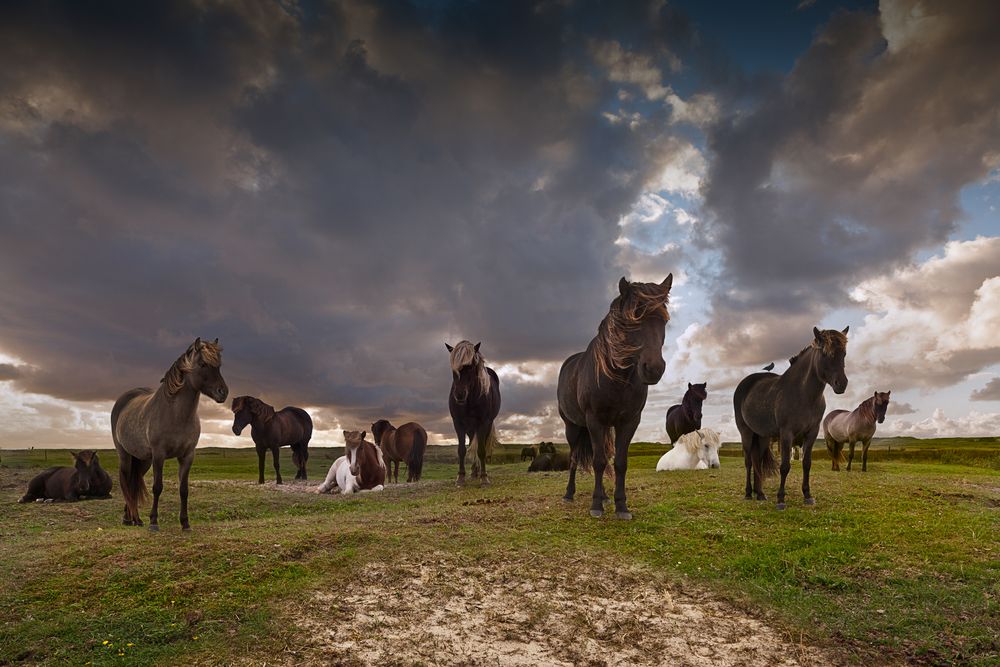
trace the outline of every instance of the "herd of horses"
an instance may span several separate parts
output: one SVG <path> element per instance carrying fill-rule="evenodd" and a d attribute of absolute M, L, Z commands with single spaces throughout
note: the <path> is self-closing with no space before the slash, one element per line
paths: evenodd
<path fill-rule="evenodd" d="M 611 501 L 605 489 L 606 474 L 612 471 L 614 512 L 619 519 L 630 519 L 625 487 L 629 448 L 647 400 L 648 388 L 661 380 L 666 368 L 663 352 L 672 274 L 660 283 L 631 282 L 622 277 L 608 311 L 586 349 L 567 358 L 558 373 L 557 402 L 571 454 L 528 448 L 522 451 L 522 459 L 532 458 L 531 470 L 569 470 L 564 500 L 574 501 L 577 473 L 580 466 L 594 474 L 590 514 L 600 518 Z M 841 395 L 848 385 L 845 367 L 848 327 L 842 331 L 813 329 L 812 342 L 790 360 L 785 373 L 755 372 L 737 385 L 733 399 L 736 425 L 741 437 L 746 474 L 745 499 L 765 500 L 763 479 L 780 470 L 777 507 L 784 510 L 792 447 L 802 448 L 802 490 L 805 505 L 814 504 L 810 486 L 812 448 L 821 427 L 836 471 L 843 461 L 846 446 L 852 462 L 856 443 L 863 445 L 863 471 L 876 423 L 884 420 L 890 392 L 876 392 L 852 412 L 836 410 L 823 419 L 826 386 Z M 230 391 L 221 373 L 222 349 L 218 342 L 198 339 L 168 368 L 157 389 L 137 388 L 123 393 L 115 403 L 111 415 L 112 438 L 119 458 L 119 485 L 125 501 L 123 524 L 142 526 L 138 505 L 149 496 L 144 480 L 147 470 L 154 469 L 149 529 L 156 530 L 165 459 L 173 458 L 179 461 L 180 524 L 188 531 L 188 478 L 199 436 L 198 400 L 202 394 L 222 404 Z M 485 486 L 491 483 L 486 466 L 497 439 L 495 423 L 501 407 L 500 378 L 486 363 L 479 344 L 464 340 L 448 348 L 452 377 L 448 405 L 458 442 L 458 485 L 466 483 L 467 440 L 472 457 L 471 476 Z M 345 431 L 345 455 L 333 463 L 320 491 L 340 488 L 342 492 L 380 489 L 386 481 L 399 481 L 399 463 L 407 464 L 407 482 L 419 481 L 428 437 L 423 427 L 413 421 L 397 428 L 383 418 L 370 426 L 375 443 L 366 440 L 367 431 Z M 258 456 L 258 482 L 263 484 L 266 453 L 271 451 L 277 484 L 282 484 L 278 448 L 290 446 L 297 479 L 305 479 L 313 423 L 307 411 L 291 406 L 278 411 L 254 396 L 239 396 L 232 401 L 233 433 L 238 436 L 249 425 Z M 95 452 L 80 452 L 74 468 L 49 469 L 32 480 L 22 502 L 47 498 L 107 497 L 111 478 L 100 468 Z M 690 384 L 681 403 L 667 410 L 666 429 L 678 461 L 684 457 L 681 448 L 714 447 L 717 466 L 718 436 L 701 431 L 702 405 L 707 396 L 707 384 Z M 770 449 L 777 441 L 780 466 Z"/>

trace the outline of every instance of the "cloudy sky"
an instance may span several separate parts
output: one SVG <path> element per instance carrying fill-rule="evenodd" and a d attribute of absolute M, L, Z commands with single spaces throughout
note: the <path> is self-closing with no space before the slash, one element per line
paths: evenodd
<path fill-rule="evenodd" d="M 0 447 L 111 446 L 107 414 L 116 395 L 133 386 L 151 385 L 196 336 L 220 338 L 231 395 L 254 394 L 273 404 L 307 406 L 318 424 L 314 444 L 337 444 L 341 428 L 362 428 L 375 419 L 420 420 L 440 443 L 454 442 L 445 402 L 451 377 L 444 342 L 478 341 L 502 382 L 501 440 L 519 442 L 561 437 L 553 384 L 562 359 L 588 345 L 622 275 L 644 281 L 675 275 L 663 381 L 652 390 L 638 438 L 663 439 L 663 414 L 691 382 L 709 382 L 705 422 L 733 438 L 731 391 L 742 376 L 773 360 L 779 372 L 810 339 L 813 325 L 850 329 L 847 394 L 827 397 L 829 407 L 852 407 L 875 390 L 893 392 L 883 435 L 1000 435 L 1000 3 L 918 0 L 841 3 L 823 0 L 758 3 L 534 1 L 530 2 L 356 1 L 89 3 L 24 0 L 0 8 Z M 202 444 L 247 445 L 230 433 L 228 412 L 204 399 Z"/>

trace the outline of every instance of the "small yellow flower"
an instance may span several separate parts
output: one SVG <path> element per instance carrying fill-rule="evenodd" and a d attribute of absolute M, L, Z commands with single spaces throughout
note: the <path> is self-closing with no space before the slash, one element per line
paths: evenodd
<path fill-rule="evenodd" d="M 104 645 L 108 645 L 109 643 L 109 641 L 107 640 L 105 640 L 101 643 Z"/>
<path fill-rule="evenodd" d="M 135 645 L 131 642 L 128 642 L 127 645 L 127 647 L 131 647 Z"/>
<path fill-rule="evenodd" d="M 192 637 L 193 640 L 197 640 L 200 638 L 197 635 Z"/>

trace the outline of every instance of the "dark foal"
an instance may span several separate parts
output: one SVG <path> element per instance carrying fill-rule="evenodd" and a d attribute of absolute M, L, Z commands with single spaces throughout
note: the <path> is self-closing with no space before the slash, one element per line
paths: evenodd
<path fill-rule="evenodd" d="M 23 503 L 39 500 L 58 501 L 75 501 L 84 498 L 109 498 L 112 487 L 112 481 L 109 475 L 100 465 L 97 453 L 91 450 L 85 450 L 78 453 L 72 453 L 74 460 L 74 467 L 53 467 L 37 475 L 29 482 L 27 492 L 18 502 Z"/>

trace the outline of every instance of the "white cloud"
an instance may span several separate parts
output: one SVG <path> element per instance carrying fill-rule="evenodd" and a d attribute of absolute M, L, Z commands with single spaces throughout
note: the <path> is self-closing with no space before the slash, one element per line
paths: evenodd
<path fill-rule="evenodd" d="M 955 418 L 947 416 L 943 410 L 939 408 L 933 412 L 932 416 L 919 421 L 897 420 L 888 421 L 884 430 L 886 434 L 919 437 L 974 437 L 993 436 L 1000 432 L 1000 413 L 986 413 L 971 411 L 966 415 Z"/>

